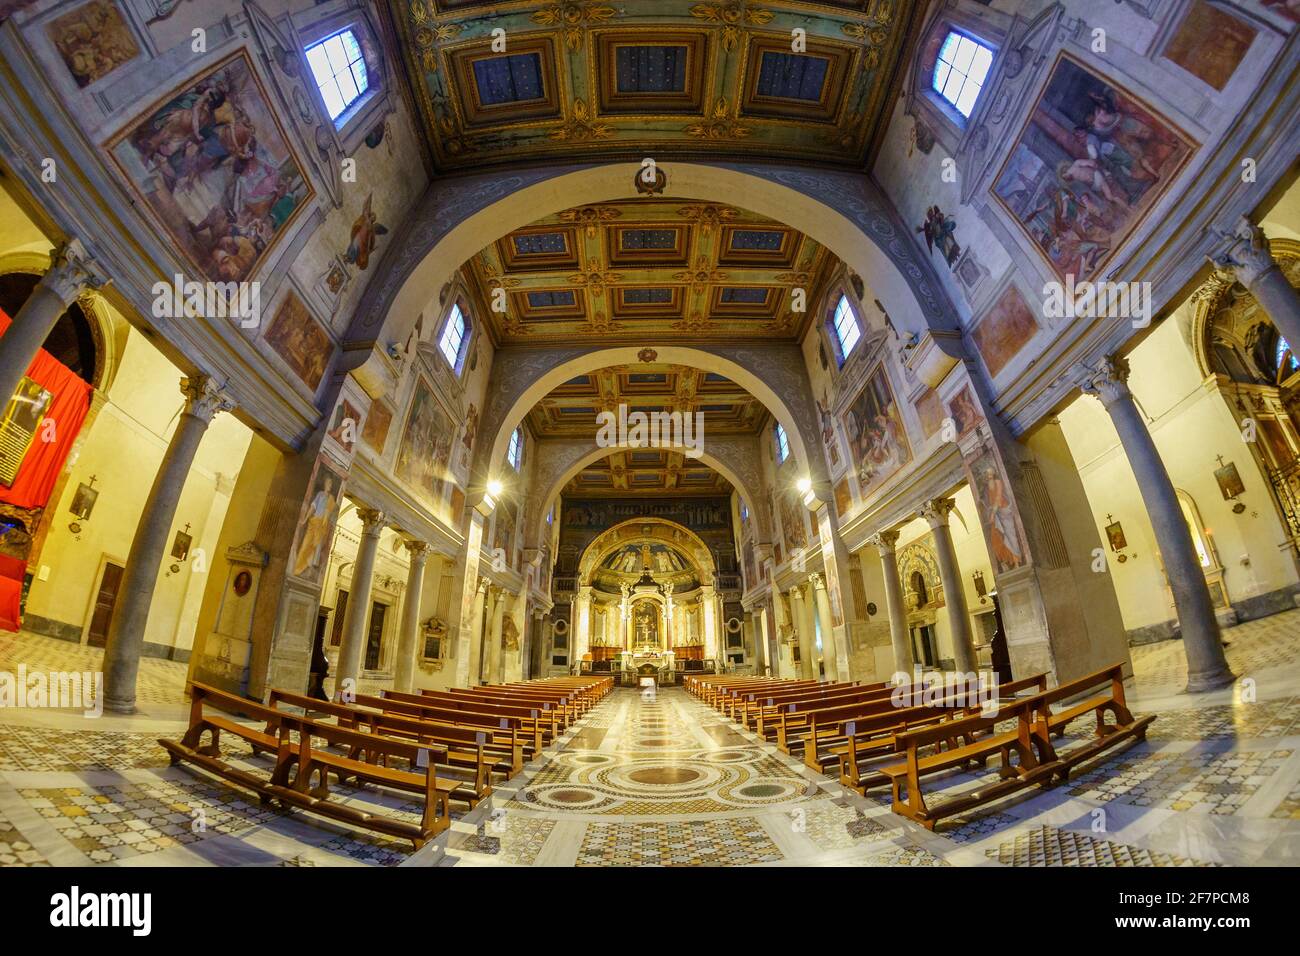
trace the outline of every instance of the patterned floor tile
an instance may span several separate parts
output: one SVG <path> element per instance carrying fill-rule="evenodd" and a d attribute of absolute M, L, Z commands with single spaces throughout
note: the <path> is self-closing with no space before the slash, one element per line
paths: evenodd
<path fill-rule="evenodd" d="M 1008 865 L 1036 867 L 1053 866 L 1098 867 L 1211 866 L 1216 864 L 1193 861 L 1171 854 L 1106 840 L 1083 833 L 1042 825 L 1025 832 L 985 852 L 989 858 Z"/>
<path fill-rule="evenodd" d="M 748 865 L 782 860 L 783 855 L 756 819 L 751 817 L 700 821 L 593 824 L 588 826 L 576 862 L 577 866 L 721 866 Z"/>

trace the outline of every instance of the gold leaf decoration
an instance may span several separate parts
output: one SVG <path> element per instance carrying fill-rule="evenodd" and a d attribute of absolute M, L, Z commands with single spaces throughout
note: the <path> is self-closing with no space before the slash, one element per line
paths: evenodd
<path fill-rule="evenodd" d="M 582 98 L 578 98 L 574 100 L 570 117 L 566 123 L 549 133 L 549 138 L 558 142 L 578 143 L 610 138 L 614 135 L 613 126 L 597 120 L 593 112 Z"/>
<path fill-rule="evenodd" d="M 584 226 L 588 238 L 596 238 L 601 224 L 621 217 L 622 213 L 618 208 L 610 206 L 585 206 L 563 211 L 558 216 L 563 222 Z"/>
<path fill-rule="evenodd" d="M 729 0 L 722 3 L 698 3 L 690 9 L 691 16 L 699 20 L 721 26 L 721 42 L 724 49 L 732 51 L 736 48 L 743 34 L 742 24 L 757 26 L 765 25 L 774 18 L 774 12 L 758 7 L 751 8 L 742 0 Z"/>
<path fill-rule="evenodd" d="M 742 139 L 749 135 L 750 129 L 738 121 L 738 108 L 730 105 L 724 100 L 719 100 L 709 106 L 702 121 L 687 125 L 685 131 L 687 135 L 697 138 L 709 140 Z"/>
<path fill-rule="evenodd" d="M 573 0 L 565 0 L 534 12 L 530 17 L 534 22 L 544 26 L 564 26 L 566 47 L 572 52 L 577 52 L 582 48 L 586 26 L 607 22 L 619 12 L 614 8 L 605 4 L 580 2 Z"/>

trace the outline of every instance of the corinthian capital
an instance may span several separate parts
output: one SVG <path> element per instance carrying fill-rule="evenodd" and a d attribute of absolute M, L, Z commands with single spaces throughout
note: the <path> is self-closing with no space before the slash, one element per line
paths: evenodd
<path fill-rule="evenodd" d="M 1264 273 L 1276 265 L 1271 253 L 1268 240 L 1261 228 L 1243 215 L 1237 221 L 1230 233 L 1218 232 L 1226 247 L 1219 255 L 1210 257 L 1212 263 L 1221 269 L 1228 270 L 1244 285 L 1249 287 Z"/>
<path fill-rule="evenodd" d="M 923 504 L 917 513 L 934 529 L 947 525 L 950 513 L 955 509 L 955 500 L 948 498 L 937 498 Z"/>
<path fill-rule="evenodd" d="M 868 539 L 868 543 L 873 544 L 877 549 L 881 557 L 894 555 L 900 534 L 897 530 L 885 530 L 879 532 Z"/>
<path fill-rule="evenodd" d="M 1076 369 L 1080 390 L 1097 398 L 1108 408 L 1116 402 L 1131 399 L 1132 395 L 1127 384 L 1130 369 L 1127 360 L 1119 356 L 1111 356 L 1095 365 L 1081 364 Z"/>
<path fill-rule="evenodd" d="M 85 288 L 100 288 L 110 281 L 99 265 L 88 254 L 80 240 L 72 238 L 53 252 L 50 268 L 41 279 L 41 285 L 57 296 L 66 304 L 73 302 Z"/>
<path fill-rule="evenodd" d="M 808 579 L 811 586 L 815 589 L 824 589 L 825 585 L 820 572 L 811 572 Z"/>
<path fill-rule="evenodd" d="M 180 384 L 180 388 L 186 400 L 185 412 L 209 423 L 217 413 L 233 410 L 236 406 L 235 402 L 215 384 L 209 376 L 203 375 L 182 377 Z"/>

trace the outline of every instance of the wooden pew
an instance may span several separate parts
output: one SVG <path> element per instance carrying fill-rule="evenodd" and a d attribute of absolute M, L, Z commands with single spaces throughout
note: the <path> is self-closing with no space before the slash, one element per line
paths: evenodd
<path fill-rule="evenodd" d="M 1034 783 L 1048 782 L 1063 769 L 1049 751 L 1041 752 L 1032 729 L 1036 706 L 1034 698 L 1023 698 L 1001 706 L 993 715 L 975 714 L 896 734 L 896 745 L 905 755 L 905 761 L 879 770 L 892 784 L 892 811 L 916 821 L 932 831 L 940 819 L 992 801 Z M 920 778 L 943 770 L 983 766 L 989 757 L 1000 755 L 999 779 L 933 807 L 927 806 Z M 951 743 L 955 738 L 965 742 L 939 750 L 939 745 Z M 936 752 L 921 757 L 921 750 L 933 746 Z M 1011 722 L 1010 729 L 998 731 L 998 724 Z"/>
<path fill-rule="evenodd" d="M 494 740 L 491 730 L 460 725 L 442 724 L 411 715 L 390 714 L 359 701 L 352 705 L 324 701 L 280 689 L 273 689 L 267 703 L 280 711 L 284 706 L 302 708 L 310 717 L 312 711 L 333 716 L 339 726 L 385 737 L 414 739 L 428 746 L 430 760 L 436 765 L 448 769 L 448 777 L 464 782 L 450 792 L 453 797 L 467 802 L 472 808 L 491 793 L 491 773 L 495 771 L 508 778 L 523 767 L 522 750 L 513 736 L 506 740 Z M 363 745 L 354 745 L 347 754 L 354 759 L 366 759 L 368 754 Z"/>
<path fill-rule="evenodd" d="M 533 759 L 556 735 L 556 722 L 554 716 L 535 707 L 517 707 L 497 706 L 456 698 L 444 699 L 385 690 L 380 696 L 356 694 L 356 702 L 371 707 L 442 722 L 512 730 L 523 744 L 526 759 Z"/>
<path fill-rule="evenodd" d="M 980 711 L 979 706 L 954 708 L 951 701 L 941 701 L 936 705 L 899 709 L 845 722 L 839 729 L 841 739 L 827 748 L 825 767 L 838 763 L 838 775 L 841 783 L 863 794 L 872 786 L 889 783 L 889 778 L 880 773 L 881 759 L 892 760 L 899 751 L 897 740 L 898 733 L 971 715 Z M 1009 703 L 1026 691 L 1033 693 L 1044 691 L 1046 684 L 1046 674 L 1042 673 L 999 685 L 996 692 L 998 703 Z"/>
<path fill-rule="evenodd" d="M 1155 715 L 1134 718 L 1125 701 L 1122 666 L 1118 663 L 1059 686 L 1003 705 L 995 717 L 975 716 L 897 734 L 896 745 L 907 754 L 905 761 L 879 770 L 891 782 L 894 811 L 933 829 L 941 819 L 989 803 L 1021 788 L 1036 784 L 1048 786 L 1068 778 L 1070 770 L 1124 741 L 1142 741 Z M 927 806 L 921 778 L 936 772 L 982 762 L 996 752 L 1000 757 L 999 779 L 934 807 Z M 1061 755 L 1050 739 L 1074 719 L 1093 713 L 1096 721 L 1093 739 Z M 920 750 L 945 744 L 950 748 L 923 757 Z M 1014 721 L 1014 727 L 999 732 L 997 725 L 1005 721 Z M 1063 710 L 1053 711 L 1052 704 L 1067 702 Z M 955 736 L 966 742 L 952 747 Z M 1114 716 L 1115 723 L 1106 722 L 1106 714 Z M 1012 765 L 1013 753 L 1019 761 Z"/>
<path fill-rule="evenodd" d="M 189 725 L 180 742 L 162 738 L 157 741 L 168 751 L 173 765 L 186 761 L 257 794 L 262 803 L 274 801 L 357 826 L 412 841 L 417 849 L 450 825 L 449 797 L 453 788 L 438 781 L 429 747 L 295 715 L 260 704 L 200 683 L 190 682 L 191 712 Z M 328 775 L 415 793 L 424 797 L 420 824 L 345 804 L 331 797 L 328 781 Z M 276 755 L 269 779 L 229 763 L 221 757 L 221 734 L 231 734 Z M 364 761 L 323 749 L 317 742 L 367 754 Z M 392 769 L 384 764 L 399 759 L 420 770 L 414 772 Z M 266 724 L 261 731 L 231 718 L 243 715 Z"/>
<path fill-rule="evenodd" d="M 534 702 L 511 701 L 503 702 L 440 691 L 423 690 L 418 694 L 408 694 L 391 691 L 385 691 L 383 696 L 388 699 L 479 713 L 489 713 L 526 718 L 534 721 L 541 726 L 544 742 L 548 743 L 563 732 L 564 715 L 557 710 Z"/>

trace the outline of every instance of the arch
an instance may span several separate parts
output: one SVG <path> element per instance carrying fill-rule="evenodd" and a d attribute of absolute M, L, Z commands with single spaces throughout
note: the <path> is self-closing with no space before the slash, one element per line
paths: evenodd
<path fill-rule="evenodd" d="M 859 275 L 866 277 L 901 333 L 959 329 L 958 317 L 928 259 L 924 257 L 890 202 L 867 175 L 760 163 L 734 164 L 671 162 L 659 166 L 668 175 L 664 197 L 717 203 L 720 197 L 734 198 L 739 206 L 802 231 L 831 251 Z M 387 247 L 380 274 L 368 286 L 346 337 L 350 342 L 402 342 L 419 314 L 433 302 L 454 271 L 493 239 L 569 208 L 633 197 L 639 162 L 491 173 L 436 182 Z"/>
<path fill-rule="evenodd" d="M 581 582 L 589 578 L 593 571 L 609 554 L 633 540 L 661 539 L 683 549 L 679 538 L 684 536 L 689 546 L 690 556 L 701 571 L 711 575 L 717 571 L 712 552 L 700 537 L 684 525 L 668 519 L 651 517 L 629 519 L 612 526 L 588 543 L 579 559 L 576 579 Z M 646 528 L 654 529 L 648 534 Z"/>
<path fill-rule="evenodd" d="M 807 372 L 799 347 L 731 346 L 711 351 L 686 346 L 666 345 L 653 349 L 655 363 L 687 366 L 723 374 L 752 394 L 785 428 L 796 460 L 813 481 L 826 480 L 824 459 L 814 437 L 819 441 Z M 473 480 L 482 483 L 497 475 L 505 456 L 510 434 L 541 399 L 568 380 L 609 366 L 636 365 L 643 360 L 644 346 L 632 345 L 582 349 L 508 350 L 496 353 L 490 379 L 497 383 L 482 414 Z"/>
<path fill-rule="evenodd" d="M 531 517 L 525 530 L 525 546 L 536 546 L 528 543 L 544 541 L 546 536 L 545 519 L 566 485 L 586 467 L 621 450 L 596 446 L 594 441 L 590 444 L 580 446 L 572 445 L 562 450 L 553 447 L 547 448 L 549 461 L 559 466 L 552 472 L 553 476 L 535 499 L 540 504 L 537 512 Z M 757 521 L 760 534 L 770 536 L 765 509 L 758 508 L 759 496 L 757 461 L 753 463 L 755 467 L 749 474 L 742 474 L 737 468 L 740 462 L 730 462 L 716 453 L 720 448 L 710 452 L 707 447 L 699 459 L 723 476 L 741 496 L 750 513 L 751 520 Z M 556 461 L 566 451 L 569 456 L 567 461 Z M 729 448 L 736 444 L 734 438 L 724 446 Z"/>

